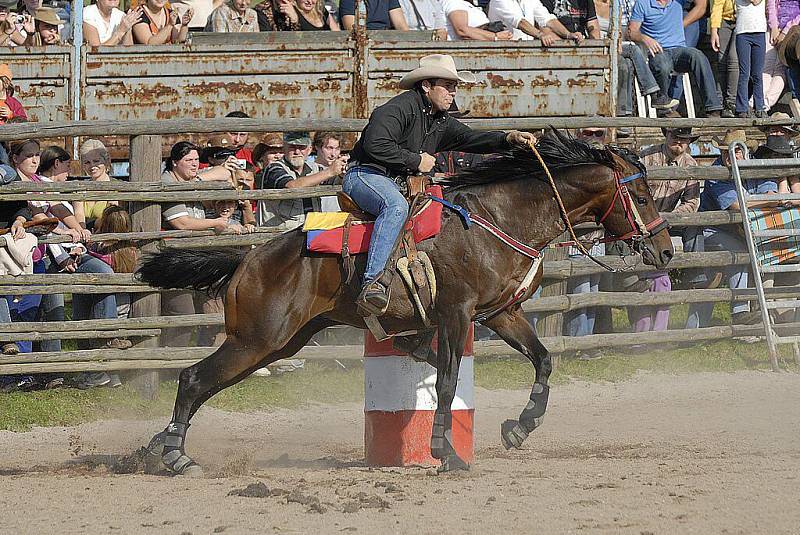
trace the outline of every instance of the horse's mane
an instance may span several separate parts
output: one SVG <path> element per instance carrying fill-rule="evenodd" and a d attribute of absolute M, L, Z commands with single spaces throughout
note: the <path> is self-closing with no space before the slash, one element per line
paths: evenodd
<path fill-rule="evenodd" d="M 552 172 L 585 165 L 602 165 L 615 170 L 620 166 L 613 156 L 616 155 L 636 166 L 641 171 L 645 170 L 636 155 L 628 150 L 613 146 L 595 147 L 584 141 L 576 139 L 551 127 L 536 144 L 536 148 L 547 166 Z M 465 186 L 530 179 L 546 180 L 545 172 L 532 150 L 526 147 L 515 147 L 509 150 L 485 159 L 477 165 L 460 171 L 446 180 L 445 184 L 449 186 Z"/>

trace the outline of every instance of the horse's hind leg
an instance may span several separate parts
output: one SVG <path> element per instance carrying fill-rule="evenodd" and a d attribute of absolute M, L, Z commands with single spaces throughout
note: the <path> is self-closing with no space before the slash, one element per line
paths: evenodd
<path fill-rule="evenodd" d="M 547 349 L 542 345 L 537 336 L 534 329 L 521 313 L 521 309 L 518 307 L 510 311 L 506 311 L 483 324 L 495 331 L 498 335 L 512 347 L 523 354 L 533 363 L 536 373 L 535 383 L 532 388 L 528 404 L 522 411 L 518 420 L 506 420 L 501 427 L 501 439 L 505 449 L 519 448 L 531 432 L 540 425 L 547 407 L 549 391 L 548 379 L 552 371 L 551 360 Z"/>
<path fill-rule="evenodd" d="M 185 453 L 184 444 L 190 420 L 203 403 L 215 394 L 247 377 L 256 369 L 281 359 L 289 357 L 298 352 L 316 332 L 329 325 L 329 321 L 320 319 L 309 322 L 281 349 L 265 355 L 266 346 L 259 344 L 244 344 L 236 336 L 229 336 L 223 344 L 213 354 L 181 372 L 176 400 L 172 420 L 165 430 L 154 437 L 148 447 L 149 451 L 154 454 L 160 454 L 162 462 L 172 471 L 178 474 L 198 476 L 202 474 L 200 467 Z"/>

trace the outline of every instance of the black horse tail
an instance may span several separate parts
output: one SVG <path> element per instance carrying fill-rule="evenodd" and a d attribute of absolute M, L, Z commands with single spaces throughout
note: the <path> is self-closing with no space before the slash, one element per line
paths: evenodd
<path fill-rule="evenodd" d="M 197 250 L 166 249 L 154 254 L 146 255 L 141 265 L 135 273 L 135 278 L 154 287 L 169 289 L 192 289 L 205 292 L 212 296 L 217 296 L 230 281 L 247 252 L 229 248 Z"/>

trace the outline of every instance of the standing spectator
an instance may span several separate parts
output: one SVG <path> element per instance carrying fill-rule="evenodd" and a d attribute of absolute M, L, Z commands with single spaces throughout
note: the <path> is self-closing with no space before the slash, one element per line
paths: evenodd
<path fill-rule="evenodd" d="M 737 193 L 732 180 L 722 181 L 708 180 L 705 185 L 701 198 L 699 211 L 729 210 L 738 212 L 740 208 Z M 708 227 L 703 230 L 706 251 L 724 251 L 746 253 L 748 249 L 742 236 L 728 227 Z M 692 303 L 689 308 L 689 315 L 686 328 L 706 327 L 710 325 L 714 303 Z M 733 301 L 731 305 L 732 309 L 732 323 L 737 324 L 751 324 L 759 322 L 761 318 L 759 311 L 751 311 L 749 301 Z M 735 141 L 746 142 L 746 133 L 742 130 L 734 130 L 728 132 L 722 141 L 715 140 L 715 145 L 720 148 L 720 157 L 711 165 L 722 165 L 730 167 L 728 146 Z M 746 289 L 748 286 L 749 266 L 735 265 L 726 269 L 730 289 Z M 744 189 L 751 194 L 775 193 L 778 189 L 776 181 L 752 179 L 744 181 Z M 735 156 L 738 161 L 744 159 L 744 153 L 737 148 Z M 764 206 L 772 204 L 764 202 L 757 203 L 751 202 L 748 207 Z"/>
<path fill-rule="evenodd" d="M 562 38 L 569 38 L 578 39 L 577 35 L 571 36 L 569 32 L 553 13 L 545 7 L 540 0 L 490 0 L 488 14 L 489 21 L 501 21 L 508 30 L 512 31 L 512 40 L 528 40 L 537 39 L 541 40 L 543 46 L 550 46 L 556 41 Z"/>
<path fill-rule="evenodd" d="M 664 143 L 646 149 L 640 154 L 646 167 L 663 166 L 691 167 L 696 165 L 696 161 L 690 156 L 688 148 L 699 136 L 693 135 L 690 128 L 661 129 L 665 136 Z M 699 206 L 700 188 L 699 181 L 692 179 L 653 181 L 650 184 L 651 193 L 660 213 L 695 213 Z M 635 332 L 662 331 L 667 330 L 669 318 L 669 307 L 664 305 L 628 307 L 628 316 Z M 665 272 L 650 272 L 637 277 L 648 281 L 647 292 L 658 293 L 672 291 L 670 276 Z M 683 237 L 684 251 L 702 252 L 702 234 L 697 232 L 696 227 L 685 227 L 683 231 L 677 230 L 670 232 Z M 701 272 L 698 276 L 705 278 L 705 274 Z"/>
<path fill-rule="evenodd" d="M 185 42 L 188 35 L 188 25 L 193 16 L 193 11 L 190 7 L 182 16 L 176 11 L 167 7 L 167 0 L 146 0 L 139 21 L 132 27 L 133 40 L 135 44 L 145 44 L 154 45 L 180 43 Z"/>
<path fill-rule="evenodd" d="M 649 65 L 662 91 L 666 93 L 669 89 L 672 72 L 691 72 L 700 87 L 704 109 L 708 117 L 719 117 L 722 107 L 716 92 L 715 80 L 708 60 L 703 53 L 695 48 L 687 47 L 683 32 L 683 18 L 681 5 L 674 0 L 635 0 L 628 28 L 631 39 L 645 46 L 651 54 Z M 669 110 L 660 115 L 675 114 Z"/>
<path fill-rule="evenodd" d="M 100 182 L 110 182 L 111 158 L 104 144 L 95 138 L 84 141 L 80 148 L 80 161 L 83 172 L 90 177 L 90 180 Z M 119 205 L 117 201 L 112 200 L 108 201 L 102 200 L 94 201 L 88 200 L 86 201 L 76 201 L 74 205 L 76 219 L 86 228 L 93 229 L 99 222 L 106 207 L 112 205 Z"/>
<path fill-rule="evenodd" d="M 446 20 L 440 0 L 400 0 L 400 5 L 405 16 L 409 31 L 436 31 L 441 39 L 445 39 L 447 35 L 446 28 Z"/>
<path fill-rule="evenodd" d="M 69 153 L 59 146 L 48 146 L 41 152 L 39 168 L 37 174 L 48 178 L 54 182 L 64 182 L 67 180 L 70 168 L 69 163 L 71 160 Z"/>
<path fill-rule="evenodd" d="M 11 46 L 20 45 L 25 42 L 25 36 L 18 30 L 16 22 L 16 13 L 11 12 L 9 5 L 0 3 L 0 46 Z M 30 15 L 23 15 L 21 16 L 31 18 Z"/>
<path fill-rule="evenodd" d="M 361 21 L 365 26 L 367 30 L 382 30 L 393 29 L 401 31 L 408 31 L 409 29 L 404 12 L 400 5 L 399 0 L 362 0 L 362 4 L 366 9 L 366 21 Z M 356 0 L 341 0 L 339 6 L 339 13 L 342 29 L 349 31 L 353 29 L 355 22 L 355 10 Z"/>
<path fill-rule="evenodd" d="M 13 76 L 10 67 L 6 64 L 0 64 L 0 125 L 7 123 L 13 119 L 20 118 L 27 120 L 27 115 L 23 106 L 14 96 Z"/>
<path fill-rule="evenodd" d="M 224 33 L 254 33 L 259 31 L 256 11 L 250 7 L 250 0 L 227 0 L 224 4 L 213 10 L 208 19 L 206 31 Z M 188 26 L 189 21 L 185 22 Z"/>
<path fill-rule="evenodd" d="M 138 6 L 125 13 L 118 8 L 121 0 L 96 0 L 96 3 L 85 7 L 83 11 L 83 31 L 84 41 L 91 46 L 98 46 L 133 45 L 133 38 L 131 31 L 132 27 L 140 21 L 142 13 L 142 7 Z"/>
<path fill-rule="evenodd" d="M 749 116 L 750 107 L 749 102 L 751 95 L 753 99 L 755 116 L 759 118 L 767 117 L 764 101 L 762 72 L 764 67 L 767 24 L 765 6 L 765 0 L 736 0 L 737 15 L 736 20 L 736 46 L 739 68 L 739 74 L 735 109 L 736 117 L 745 118 Z M 751 85 L 752 93 L 748 90 Z"/>
<path fill-rule="evenodd" d="M 306 160 L 311 151 L 311 138 L 307 132 L 286 132 L 284 136 L 284 158 L 269 165 L 263 172 L 262 184 L 264 189 L 275 189 L 317 186 L 342 174 L 345 168 L 340 158 L 329 167 L 323 170 L 316 162 L 308 163 Z M 259 226 L 274 227 L 284 230 L 291 230 L 304 224 L 306 212 L 320 211 L 321 207 L 318 199 L 305 198 L 276 201 L 258 201 L 257 220 Z"/>
<path fill-rule="evenodd" d="M 568 36 L 561 35 L 562 37 L 574 39 L 579 44 L 585 36 L 592 39 L 600 39 L 600 29 L 596 14 L 593 0 L 543 0 L 542 4 L 546 7 L 549 12 L 556 16 L 566 30 L 569 32 Z"/>
<path fill-rule="evenodd" d="M 279 133 L 267 133 L 262 139 L 254 148 L 252 154 L 254 165 L 258 171 L 265 169 L 270 164 L 283 158 L 283 135 Z M 263 177 L 261 173 L 257 171 L 255 189 L 262 189 L 262 185 L 260 181 Z"/>
<path fill-rule="evenodd" d="M 504 29 L 504 24 L 499 22 L 492 24 L 482 9 L 466 0 L 442 0 L 442 5 L 447 21 L 446 27 L 449 40 L 466 40 L 489 41 L 508 40 L 512 39 L 512 32 Z"/>
<path fill-rule="evenodd" d="M 341 158 L 346 165 L 348 158 L 346 155 L 342 155 L 341 150 L 341 135 L 333 132 L 315 132 L 313 143 L 315 154 L 313 160 L 323 168 L 327 168 L 337 160 Z"/>
<path fill-rule="evenodd" d="M 226 136 L 230 146 L 236 150 L 234 154 L 237 159 L 241 159 L 247 161 L 250 165 L 254 165 L 252 150 L 247 145 L 249 134 L 248 132 L 228 132 L 224 135 Z M 249 115 L 242 111 L 236 111 L 228 113 L 225 117 L 228 118 L 242 118 L 246 119 L 250 118 Z"/>
<path fill-rule="evenodd" d="M 64 21 L 59 18 L 56 10 L 52 8 L 41 7 L 36 10 L 33 18 L 35 26 L 32 29 L 29 25 L 25 28 L 27 35 L 25 42 L 25 46 L 36 47 L 61 44 L 61 37 L 59 33 L 59 26 L 63 25 Z"/>
<path fill-rule="evenodd" d="M 713 50 L 717 53 L 718 79 L 719 92 L 722 98 L 724 107 L 721 114 L 723 118 L 733 118 L 736 101 L 736 89 L 738 85 L 739 69 L 735 40 L 736 19 L 735 0 L 712 0 L 712 5 L 710 19 L 710 43 Z"/>

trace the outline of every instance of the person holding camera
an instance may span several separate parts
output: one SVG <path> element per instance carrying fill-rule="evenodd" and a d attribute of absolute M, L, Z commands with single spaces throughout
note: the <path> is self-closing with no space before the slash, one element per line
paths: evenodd
<path fill-rule="evenodd" d="M 308 132 L 286 132 L 284 136 L 284 156 L 281 160 L 271 163 L 262 173 L 261 181 L 264 189 L 275 189 L 318 186 L 332 181 L 344 172 L 344 160 L 340 158 L 335 160 L 327 167 L 323 168 L 315 162 L 306 161 L 312 150 L 312 141 Z M 257 221 L 260 226 L 276 227 L 285 231 L 301 226 L 305 220 L 305 214 L 314 211 L 321 211 L 319 198 L 307 199 L 274 200 L 258 201 Z"/>
<path fill-rule="evenodd" d="M 147 0 L 142 6 L 141 17 L 132 29 L 134 43 L 155 45 L 181 43 L 185 42 L 188 36 L 189 24 L 194 14 L 193 8 L 188 8 L 181 16 L 177 10 L 167 8 L 167 0 Z"/>

